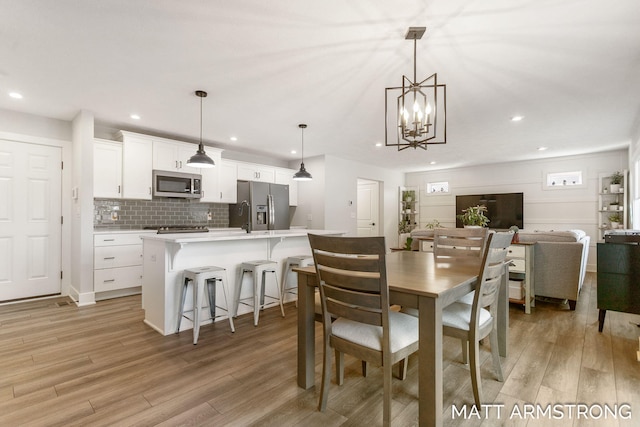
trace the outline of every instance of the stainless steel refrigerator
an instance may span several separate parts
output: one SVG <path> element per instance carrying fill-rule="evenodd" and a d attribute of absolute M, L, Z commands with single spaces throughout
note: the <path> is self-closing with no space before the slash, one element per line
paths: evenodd
<path fill-rule="evenodd" d="M 237 181 L 237 205 L 229 205 L 229 222 L 231 227 L 241 227 L 246 228 L 247 224 L 250 224 L 250 230 L 281 230 L 290 228 L 289 209 L 289 185 L 284 185 L 260 182 L 244 181 Z"/>

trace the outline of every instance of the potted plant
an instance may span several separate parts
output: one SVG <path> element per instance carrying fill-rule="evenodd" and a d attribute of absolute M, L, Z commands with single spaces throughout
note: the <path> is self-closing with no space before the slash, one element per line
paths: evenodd
<path fill-rule="evenodd" d="M 403 194 L 403 201 L 407 202 L 411 202 L 415 200 L 415 190 L 406 190 L 402 192 Z"/>
<path fill-rule="evenodd" d="M 438 228 L 443 228 L 437 219 L 434 219 L 433 221 L 426 223 L 425 228 L 433 230 L 433 229 Z"/>
<path fill-rule="evenodd" d="M 399 247 L 404 247 L 407 240 L 410 239 L 410 233 L 413 227 L 410 223 L 410 221 L 402 219 L 399 223 L 398 229 L 399 237 Z"/>
<path fill-rule="evenodd" d="M 412 250 L 412 243 L 413 239 L 410 237 L 408 237 L 405 242 L 404 249 L 410 251 Z"/>
<path fill-rule="evenodd" d="M 519 231 L 519 227 L 514 225 L 509 228 L 509 231 L 512 231 L 514 234 L 512 238 L 512 243 L 518 243 L 519 241 L 519 237 L 518 233 Z"/>
<path fill-rule="evenodd" d="M 621 216 L 617 213 L 614 213 L 609 216 L 610 225 L 612 229 L 617 229 L 622 221 L 622 220 Z"/>
<path fill-rule="evenodd" d="M 616 171 L 609 177 L 610 179 L 610 192 L 613 193 L 619 193 L 620 191 L 620 187 L 622 183 L 623 179 L 623 175 L 620 171 Z"/>
<path fill-rule="evenodd" d="M 483 205 L 477 205 L 462 210 L 463 214 L 457 215 L 457 218 L 461 220 L 464 226 L 469 227 L 483 227 L 487 225 L 490 220 L 486 217 L 487 207 Z"/>

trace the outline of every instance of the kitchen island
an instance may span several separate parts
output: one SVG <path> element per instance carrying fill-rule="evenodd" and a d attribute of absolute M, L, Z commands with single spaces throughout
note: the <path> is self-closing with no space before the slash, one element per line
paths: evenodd
<path fill-rule="evenodd" d="M 175 333 L 181 289 L 182 272 L 186 268 L 206 266 L 217 266 L 226 268 L 229 292 L 227 299 L 232 307 L 238 279 L 238 270 L 241 263 L 250 260 L 268 259 L 279 262 L 278 279 L 282 283 L 282 267 L 289 256 L 311 254 L 307 234 L 344 235 L 345 231 L 331 230 L 320 230 L 290 229 L 290 230 L 256 231 L 249 233 L 242 231 L 234 231 L 199 233 L 147 234 L 141 236 L 143 243 L 143 264 L 142 307 L 145 311 L 145 323 L 163 335 Z M 275 281 L 269 278 L 265 291 L 272 296 L 277 294 Z M 216 300 L 224 307 L 224 296 L 222 287 L 218 286 L 216 290 Z M 245 285 L 242 289 L 241 299 L 252 295 L 252 286 Z M 180 330 L 192 329 L 192 323 L 184 318 Z M 240 305 L 238 315 L 251 312 L 252 308 Z M 189 310 L 193 296 L 187 295 L 185 309 Z M 201 325 L 212 321 L 203 319 Z"/>

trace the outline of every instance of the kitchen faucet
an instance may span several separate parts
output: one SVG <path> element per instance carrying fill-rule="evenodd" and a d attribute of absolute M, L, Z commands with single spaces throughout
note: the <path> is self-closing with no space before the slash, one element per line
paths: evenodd
<path fill-rule="evenodd" d="M 247 216 L 247 223 L 241 226 L 241 228 L 246 230 L 247 233 L 251 233 L 251 217 L 249 209 L 250 209 L 250 204 L 247 200 L 243 200 L 238 208 L 238 215 L 243 216 L 244 206 L 246 206 L 248 211 Z"/>

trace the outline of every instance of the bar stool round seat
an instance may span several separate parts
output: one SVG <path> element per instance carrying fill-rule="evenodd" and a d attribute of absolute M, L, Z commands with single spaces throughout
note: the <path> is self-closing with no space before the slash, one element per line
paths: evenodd
<path fill-rule="evenodd" d="M 285 294 L 289 293 L 297 296 L 297 283 L 292 286 L 290 284 L 288 287 L 288 277 L 292 269 L 296 267 L 305 267 L 310 266 L 314 264 L 313 256 L 309 255 L 297 255 L 288 257 L 286 261 L 283 269 L 282 290 L 282 299 L 284 302 Z"/>
<path fill-rule="evenodd" d="M 207 293 L 209 310 L 210 317 L 203 319 L 215 321 L 216 318 L 223 317 L 227 317 L 229 321 L 231 332 L 235 332 L 233 320 L 229 306 L 227 296 L 227 284 L 226 269 L 215 266 L 205 266 L 185 269 L 183 273 L 183 281 L 176 331 L 179 334 L 182 318 L 185 317 L 193 322 L 193 345 L 197 344 L 202 318 L 202 310 L 205 292 Z M 193 283 L 193 309 L 184 311 L 184 308 L 188 286 Z M 216 283 L 221 282 L 223 291 L 225 306 L 221 307 L 216 305 Z M 216 315 L 216 309 L 223 310 L 226 314 Z M 184 313 L 192 312 L 194 317 L 190 318 Z"/>
<path fill-rule="evenodd" d="M 254 326 L 258 326 L 259 313 L 265 306 L 265 299 L 273 300 L 269 304 L 277 302 L 279 304 L 282 316 L 285 316 L 282 300 L 282 296 L 278 279 L 277 270 L 278 262 L 269 260 L 254 260 L 241 263 L 239 274 L 239 279 L 235 289 L 235 306 L 234 317 L 237 317 L 239 304 L 247 305 L 253 308 L 254 316 Z M 245 298 L 241 298 L 241 294 L 243 283 L 245 273 L 250 273 L 253 281 L 253 296 Z M 265 294 L 266 276 L 268 273 L 273 274 L 275 281 L 277 292 L 277 296 Z"/>

